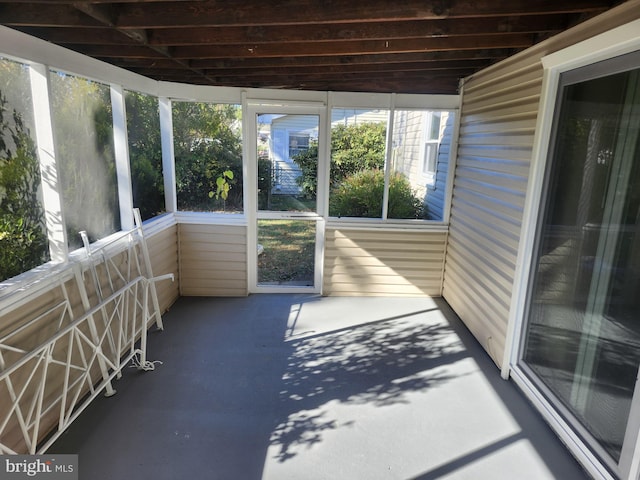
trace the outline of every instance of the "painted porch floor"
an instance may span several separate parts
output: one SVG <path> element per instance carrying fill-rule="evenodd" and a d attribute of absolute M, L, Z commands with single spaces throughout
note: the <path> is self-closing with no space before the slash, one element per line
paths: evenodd
<path fill-rule="evenodd" d="M 327 298 L 310 295 L 254 295 L 247 298 L 181 298 L 164 317 L 165 331 L 149 334 L 149 359 L 162 361 L 154 371 L 143 373 L 131 368 L 114 384 L 118 392 L 113 398 L 98 398 L 57 442 L 48 453 L 79 453 L 81 480 L 155 479 L 303 480 L 328 479 L 492 479 L 579 479 L 588 478 L 513 384 L 500 379 L 498 370 L 446 304 L 439 299 Z"/>

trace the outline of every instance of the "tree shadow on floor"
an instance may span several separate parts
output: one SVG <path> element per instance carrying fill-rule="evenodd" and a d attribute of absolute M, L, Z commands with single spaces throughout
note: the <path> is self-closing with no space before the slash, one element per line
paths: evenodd
<path fill-rule="evenodd" d="M 353 425 L 354 421 L 340 422 L 320 408 L 330 403 L 382 407 L 409 403 L 409 394 L 416 392 L 423 392 L 459 376 L 447 373 L 446 365 L 466 358 L 468 353 L 450 325 L 439 317 L 437 321 L 431 320 L 428 309 L 400 316 L 363 324 L 288 342 L 290 351 L 280 393 L 281 411 L 290 413 L 275 427 L 270 444 L 278 450 L 276 457 L 280 463 L 295 457 L 300 448 L 308 448 L 321 441 L 324 432 Z"/>

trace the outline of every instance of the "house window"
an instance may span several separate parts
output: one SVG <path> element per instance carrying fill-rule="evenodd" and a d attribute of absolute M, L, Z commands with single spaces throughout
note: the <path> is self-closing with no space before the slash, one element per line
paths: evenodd
<path fill-rule="evenodd" d="M 293 133 L 289 135 L 289 160 L 298 155 L 305 152 L 309 149 L 309 144 L 310 138 L 309 134 L 299 133 Z"/>
<path fill-rule="evenodd" d="M 129 145 L 129 155 L 131 174 L 133 201 L 134 207 L 139 208 L 143 221 L 166 211 L 165 210 L 164 189 L 158 98 L 149 95 L 128 91 L 125 96 L 126 106 L 127 134 Z"/>
<path fill-rule="evenodd" d="M 8 279 L 49 261 L 49 252 L 40 184 L 40 172 L 35 143 L 32 133 L 34 133 L 32 103 L 28 67 L 20 63 L 0 58 L 0 281 Z"/>
<path fill-rule="evenodd" d="M 441 135 L 441 121 L 443 117 L 443 112 L 428 112 L 424 117 L 424 133 L 422 163 L 422 174 L 431 176 L 435 175 L 437 168 L 438 149 Z"/>
<path fill-rule="evenodd" d="M 113 124 L 111 106 L 110 87 L 90 80 L 56 71 L 51 71 L 50 82 L 53 124 L 58 170 L 62 191 L 62 205 L 69 246 L 73 248 L 82 247 L 79 231 L 86 231 L 91 241 L 103 238 L 120 230 L 120 215 L 114 149 Z"/>
<path fill-rule="evenodd" d="M 640 52 L 619 57 L 561 74 L 543 198 L 533 259 L 521 364 L 532 380 L 564 414 L 567 420 L 614 472 L 624 463 L 624 452 L 633 452 L 637 427 L 632 420 L 637 414 L 639 398 L 634 394 L 640 362 L 640 325 L 637 320 L 640 312 L 640 128 Z"/>
<path fill-rule="evenodd" d="M 241 105 L 188 102 L 172 102 L 177 197 L 178 209 L 184 211 L 192 211 L 230 213 L 243 213 L 241 109 Z"/>

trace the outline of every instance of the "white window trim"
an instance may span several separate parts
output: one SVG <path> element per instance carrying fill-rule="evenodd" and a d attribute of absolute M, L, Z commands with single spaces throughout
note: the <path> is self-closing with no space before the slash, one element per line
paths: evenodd
<path fill-rule="evenodd" d="M 119 85 L 111 84 L 110 89 L 111 96 L 114 148 L 120 216 L 121 230 L 130 230 L 134 229 L 132 179 L 131 175 L 126 114 L 125 94 L 123 88 Z"/>
<path fill-rule="evenodd" d="M 36 278 L 46 277 L 68 263 L 73 263 L 78 255 L 69 251 L 58 183 L 48 84 L 49 70 L 52 69 L 110 86 L 118 99 L 126 89 L 158 97 L 160 113 L 166 215 L 147 220 L 144 227 L 155 231 L 178 222 L 201 222 L 223 224 L 247 225 L 247 214 L 228 214 L 177 212 L 171 107 L 171 99 L 200 102 L 241 104 L 246 111 L 247 105 L 317 107 L 326 109 L 325 131 L 328 139 L 331 121 L 329 114 L 333 105 L 346 105 L 357 108 L 388 108 L 392 105 L 399 109 L 425 109 L 459 111 L 461 95 L 430 95 L 311 91 L 199 86 L 154 80 L 50 43 L 7 27 L 0 26 L 1 55 L 30 66 L 31 85 L 35 110 L 37 145 L 45 187 L 43 192 L 51 261 L 13 279 L 0 283 L 0 295 L 16 288 L 26 288 Z M 438 229 L 446 226 L 446 222 L 398 220 L 352 219 L 337 219 L 332 219 L 332 223 L 360 225 L 364 228 Z M 121 111 L 114 111 L 114 128 L 121 128 L 116 147 L 119 184 L 131 176 L 125 126 L 124 104 Z M 129 212 L 123 212 L 132 202 L 131 185 L 126 185 L 119 191 L 123 232 L 128 224 Z M 328 196 L 319 191 L 319 215 L 327 221 Z M 243 162 L 245 206 L 249 205 L 247 182 L 246 162 Z M 325 168 L 319 171 L 319 181 L 325 182 L 329 174 L 329 163 L 324 161 Z M 450 194 L 446 194 L 445 213 L 449 210 Z M 328 152 L 321 152 L 326 159 Z M 453 175 L 449 174 L 451 185 Z"/>
<path fill-rule="evenodd" d="M 504 378 L 512 377 L 545 418 L 582 465 L 594 478 L 613 479 L 609 471 L 546 398 L 530 381 L 518 364 L 521 354 L 521 341 L 525 327 L 525 309 L 538 217 L 538 210 L 542 197 L 549 145 L 551 137 L 560 75 L 565 72 L 611 58 L 640 50 L 640 19 L 608 31 L 549 55 L 542 59 L 544 71 L 542 90 L 524 211 L 514 281 L 514 294 L 511 302 L 502 372 Z M 637 478 L 639 449 L 637 445 L 633 465 L 628 468 L 628 478 Z"/>
<path fill-rule="evenodd" d="M 56 161 L 55 144 L 53 131 L 51 106 L 49 94 L 49 68 L 42 64 L 33 64 L 29 67 L 35 127 L 35 138 L 40 166 L 43 201 L 51 261 L 55 263 L 61 263 L 66 261 L 69 254 L 65 224 L 62 208 L 62 200 Z"/>

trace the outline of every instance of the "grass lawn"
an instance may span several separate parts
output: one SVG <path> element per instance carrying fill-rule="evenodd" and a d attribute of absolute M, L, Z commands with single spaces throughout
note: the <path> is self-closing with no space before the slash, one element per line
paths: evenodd
<path fill-rule="evenodd" d="M 258 284 L 281 284 L 294 283 L 298 285 L 313 285 L 314 277 L 315 243 L 315 222 L 295 220 L 258 220 L 258 243 L 264 247 L 264 252 L 258 258 Z"/>

